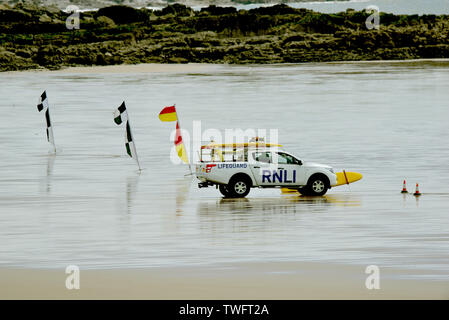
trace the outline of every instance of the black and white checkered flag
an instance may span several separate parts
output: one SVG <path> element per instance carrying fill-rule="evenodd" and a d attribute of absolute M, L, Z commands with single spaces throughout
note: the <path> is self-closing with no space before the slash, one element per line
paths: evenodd
<path fill-rule="evenodd" d="M 47 128 L 46 127 L 47 138 L 48 142 L 52 144 L 56 152 L 56 149 L 53 132 L 52 126 L 50 118 L 49 105 L 47 96 L 46 91 L 44 91 L 39 98 L 38 104 L 37 107 L 38 111 L 40 112 L 44 110 L 45 111 L 45 115 Z"/>
<path fill-rule="evenodd" d="M 140 171 L 140 165 L 137 154 L 134 140 L 131 131 L 128 114 L 126 109 L 125 102 L 123 102 L 114 113 L 114 122 L 118 125 L 119 125 L 124 122 L 126 122 L 126 127 L 125 144 L 126 150 L 129 156 L 135 159 L 138 165 Z"/>
<path fill-rule="evenodd" d="M 117 125 L 119 125 L 123 122 L 128 120 L 128 116 L 125 104 L 125 102 L 123 102 L 114 113 L 114 120 Z"/>

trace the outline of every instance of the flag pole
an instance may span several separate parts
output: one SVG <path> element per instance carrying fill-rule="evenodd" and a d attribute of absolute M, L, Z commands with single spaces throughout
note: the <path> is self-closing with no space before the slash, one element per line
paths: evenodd
<path fill-rule="evenodd" d="M 56 146 L 54 137 L 53 128 L 53 124 L 51 122 L 50 112 L 49 110 L 49 106 L 48 104 L 48 108 L 47 110 L 49 114 L 48 115 L 48 116 L 50 120 L 51 126 L 50 130 L 51 129 L 52 142 L 51 142 L 53 146 L 54 151 L 55 155 L 57 151 L 56 148 Z"/>
<path fill-rule="evenodd" d="M 128 117 L 127 121 L 129 124 L 129 126 L 134 146 L 136 153 L 136 161 L 138 165 L 139 171 L 141 172 L 142 170 L 140 166 L 140 164 L 138 158 L 136 144 L 134 138 L 132 134 L 131 128 L 130 121 L 129 113 L 127 111 L 127 117 Z"/>
<path fill-rule="evenodd" d="M 176 104 L 174 104 L 176 112 L 176 116 L 180 131 L 180 135 L 181 133 L 181 127 L 179 118 L 176 108 Z M 188 164 L 190 173 L 190 175 L 194 175 L 193 174 L 191 167 L 190 160 L 191 159 L 187 158 L 189 162 Z M 185 145 L 184 146 L 185 148 Z"/>
<path fill-rule="evenodd" d="M 54 136 L 53 129 L 53 124 L 51 122 L 50 109 L 50 105 L 48 96 L 46 95 L 47 103 L 48 118 L 49 118 L 51 133 L 52 141 L 50 142 L 53 146 L 54 152 L 56 155 L 56 148 Z M 46 90 L 44 90 L 45 94 L 46 94 Z M 48 135 L 50 136 L 50 132 Z M 48 131 L 48 128 L 47 129 Z"/>

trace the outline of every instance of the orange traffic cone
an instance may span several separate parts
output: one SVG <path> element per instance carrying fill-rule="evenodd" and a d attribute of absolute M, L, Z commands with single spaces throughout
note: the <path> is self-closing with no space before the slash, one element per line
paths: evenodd
<path fill-rule="evenodd" d="M 420 196 L 421 194 L 419 191 L 419 186 L 417 182 L 416 184 L 416 190 L 414 194 L 412 195 L 416 196 Z"/>
<path fill-rule="evenodd" d="M 403 188 L 401 192 L 402 193 L 408 193 L 406 186 L 406 180 L 404 180 L 403 183 Z"/>

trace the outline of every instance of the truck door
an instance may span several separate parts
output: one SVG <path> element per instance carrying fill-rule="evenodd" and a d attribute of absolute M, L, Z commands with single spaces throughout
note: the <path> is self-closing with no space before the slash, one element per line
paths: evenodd
<path fill-rule="evenodd" d="M 271 178 L 272 174 L 271 166 L 272 160 L 272 153 L 269 151 L 253 151 L 248 159 L 249 164 L 258 186 L 265 186 L 274 185 Z"/>
<path fill-rule="evenodd" d="M 302 166 L 302 162 L 294 157 L 286 153 L 282 152 L 274 152 L 272 156 L 272 160 L 273 164 L 277 164 L 276 174 L 273 173 L 272 179 L 275 180 L 272 182 L 276 185 L 293 186 L 304 185 L 304 181 L 305 174 Z"/>

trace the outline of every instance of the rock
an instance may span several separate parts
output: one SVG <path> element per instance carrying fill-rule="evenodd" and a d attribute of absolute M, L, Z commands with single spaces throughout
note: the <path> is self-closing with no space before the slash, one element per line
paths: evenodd
<path fill-rule="evenodd" d="M 172 57 L 167 60 L 168 63 L 177 63 L 175 64 L 187 63 L 190 61 L 186 59 L 181 57 Z"/>
<path fill-rule="evenodd" d="M 60 14 L 62 12 L 56 5 L 52 4 L 53 5 L 46 6 L 46 11 L 50 12 L 48 13 L 56 14 Z"/>
<path fill-rule="evenodd" d="M 0 71 L 43 67 L 54 69 L 72 65 L 105 65 L 148 62 L 169 63 L 203 62 L 216 63 L 270 63 L 357 60 L 426 58 L 436 58 L 449 57 L 449 16 L 416 16 L 381 14 L 381 30 L 367 30 L 365 26 L 367 12 L 351 11 L 334 14 L 326 14 L 304 9 L 295 9 L 284 5 L 237 11 L 234 7 L 226 8 L 210 6 L 197 12 L 181 4 L 170 5 L 159 11 L 119 6 L 106 7 L 94 12 L 82 12 L 81 17 L 81 30 L 67 30 L 64 22 L 68 15 L 57 10 L 20 3 L 11 10 L 4 6 L 0 8 Z"/>
<path fill-rule="evenodd" d="M 144 11 L 132 8 L 132 7 L 120 5 L 115 5 L 117 6 L 112 6 L 99 9 L 95 15 L 96 18 L 100 16 L 105 16 L 113 20 L 117 24 L 123 24 L 146 21 L 149 17 L 149 12 L 148 14 Z"/>
<path fill-rule="evenodd" d="M 211 15 L 217 15 L 232 14 L 237 12 L 237 9 L 234 7 L 218 7 L 214 5 L 210 5 L 209 7 L 203 8 L 199 11 L 202 13 L 208 14 Z"/>
<path fill-rule="evenodd" d="M 249 11 L 256 14 L 269 15 L 280 15 L 295 14 L 305 12 L 309 12 L 306 10 L 299 10 L 291 7 L 285 4 L 277 4 L 277 5 L 265 7 L 261 7 L 253 9 Z"/>
<path fill-rule="evenodd" d="M 175 3 L 177 4 L 169 5 L 167 6 L 160 11 L 160 15 L 166 15 L 171 14 L 174 16 L 193 16 L 194 14 L 193 10 L 191 8 L 184 6 L 186 5 Z"/>
<path fill-rule="evenodd" d="M 19 1 L 13 8 L 17 10 L 22 10 L 26 12 L 39 12 L 43 9 L 36 4 L 30 1 Z"/>
<path fill-rule="evenodd" d="M 65 24 L 65 21 L 59 20 L 61 19 L 54 18 L 50 21 L 54 24 Z"/>
<path fill-rule="evenodd" d="M 32 15 L 21 10 L 0 9 L 0 22 L 18 22 L 31 21 L 32 19 Z"/>
<path fill-rule="evenodd" d="M 104 27 L 111 28 L 115 27 L 116 25 L 112 19 L 106 16 L 100 16 L 96 19 L 98 23 L 98 24 Z"/>
<path fill-rule="evenodd" d="M 44 23 L 48 23 L 52 22 L 52 19 L 46 14 L 44 14 L 39 17 L 39 22 Z"/>
<path fill-rule="evenodd" d="M 29 59 L 22 57 L 18 56 L 12 52 L 5 50 L 4 50 L 0 48 L 0 71 L 6 71 L 23 70 L 30 69 L 39 68 L 39 65 L 34 63 Z"/>

